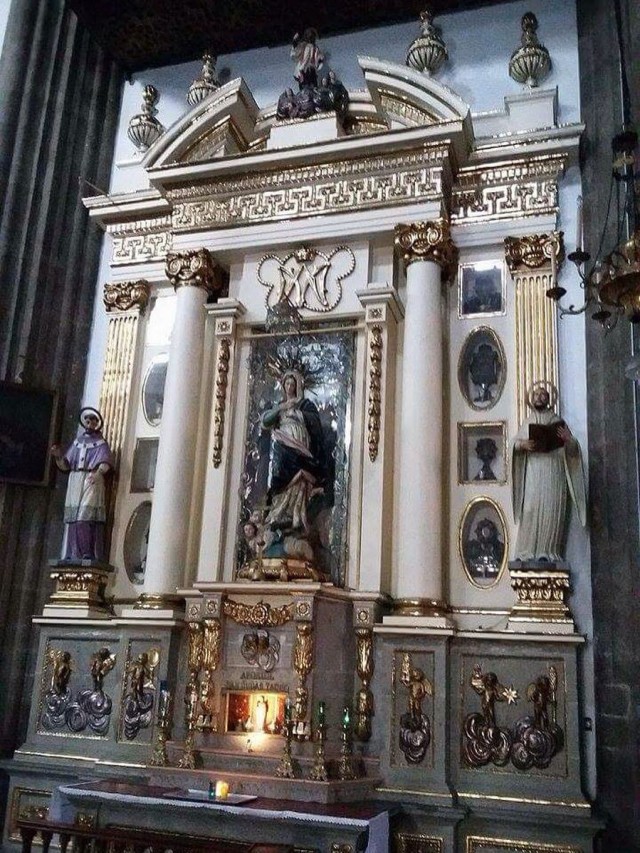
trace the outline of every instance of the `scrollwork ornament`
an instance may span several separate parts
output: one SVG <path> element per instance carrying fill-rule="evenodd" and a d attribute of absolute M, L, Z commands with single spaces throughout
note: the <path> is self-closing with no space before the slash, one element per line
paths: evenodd
<path fill-rule="evenodd" d="M 179 253 L 168 253 L 166 259 L 166 273 L 169 280 L 175 289 L 185 286 L 192 286 L 205 289 L 209 294 L 219 294 L 222 290 L 222 282 L 220 269 L 215 262 L 207 249 L 203 248 Z"/>
<path fill-rule="evenodd" d="M 290 604 L 274 607 L 262 601 L 252 605 L 236 602 L 228 599 L 223 602 L 223 614 L 239 624 L 258 628 L 269 627 L 280 627 L 290 621 L 293 617 L 294 605 Z"/>
<path fill-rule="evenodd" d="M 249 665 L 254 666 L 265 672 L 271 672 L 275 667 L 279 660 L 280 652 L 280 642 L 275 636 L 271 636 L 266 630 L 258 630 L 244 635 L 242 639 L 241 648 L 241 655 L 246 660 Z"/>
<path fill-rule="evenodd" d="M 429 221 L 422 221 L 409 224 L 396 224 L 394 241 L 396 250 L 406 265 L 420 261 L 429 261 L 437 264 L 441 267 L 443 280 L 448 281 L 453 281 L 457 267 L 458 251 L 451 237 L 449 222 L 444 219 Z"/>
<path fill-rule="evenodd" d="M 220 466 L 222 459 L 226 404 L 231 343 L 230 339 L 226 337 L 220 340 L 218 347 L 215 384 L 214 425 L 213 448 L 213 464 L 216 468 Z"/>
<path fill-rule="evenodd" d="M 361 688 L 356 692 L 354 733 L 358 740 L 365 742 L 371 739 L 372 729 L 372 717 L 374 712 L 373 695 L 370 689 L 370 684 L 373 673 L 373 632 L 371 628 L 359 628 L 355 629 L 356 639 L 356 660 L 357 674 L 361 681 Z"/>
<path fill-rule="evenodd" d="M 150 285 L 148 281 L 142 279 L 135 281 L 128 281 L 109 283 L 104 283 L 103 302 L 107 313 L 124 312 L 138 308 L 142 313 L 148 305 L 150 290 Z"/>
<path fill-rule="evenodd" d="M 377 325 L 372 327 L 369 339 L 369 390 L 368 413 L 368 448 L 370 461 L 373 462 L 377 459 L 380 434 L 382 407 L 381 392 L 383 343 L 382 328 Z"/>
<path fill-rule="evenodd" d="M 504 241 L 505 251 L 505 258 L 511 274 L 527 269 L 538 269 L 552 264 L 552 255 L 555 255 L 555 262 L 558 269 L 564 258 L 564 251 L 563 232 L 558 231 L 550 233 L 535 234 L 516 237 L 506 237 Z"/>
<path fill-rule="evenodd" d="M 298 722 L 306 717 L 308 706 L 308 692 L 306 686 L 306 680 L 313 666 L 313 656 L 314 648 L 313 629 L 311 623 L 296 624 L 296 638 L 293 653 L 293 665 L 299 680 L 299 684 L 296 690 L 295 717 Z"/>

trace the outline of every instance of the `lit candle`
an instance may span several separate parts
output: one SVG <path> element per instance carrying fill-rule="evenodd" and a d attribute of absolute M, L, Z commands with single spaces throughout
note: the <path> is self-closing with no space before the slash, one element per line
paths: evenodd
<path fill-rule="evenodd" d="M 170 692 L 167 687 L 168 683 L 167 681 L 160 681 L 160 692 L 158 710 L 159 716 L 164 719 L 168 714 L 170 698 Z"/>
<path fill-rule="evenodd" d="M 343 726 L 347 727 L 350 723 L 350 710 L 349 706 L 345 706 L 343 710 L 343 719 L 342 717 Z"/>
<path fill-rule="evenodd" d="M 285 722 L 291 721 L 291 700 L 287 697 L 285 701 L 284 712 L 284 718 Z"/>
<path fill-rule="evenodd" d="M 216 799 L 221 799 L 223 800 L 227 798 L 229 793 L 229 786 L 228 782 L 221 780 L 217 780 L 215 787 L 215 795 Z"/>
<path fill-rule="evenodd" d="M 581 251 L 583 243 L 583 200 L 582 196 L 578 196 L 577 201 L 576 224 L 576 249 Z"/>
<path fill-rule="evenodd" d="M 318 701 L 318 725 L 324 725 L 325 721 L 325 705 L 324 701 Z"/>

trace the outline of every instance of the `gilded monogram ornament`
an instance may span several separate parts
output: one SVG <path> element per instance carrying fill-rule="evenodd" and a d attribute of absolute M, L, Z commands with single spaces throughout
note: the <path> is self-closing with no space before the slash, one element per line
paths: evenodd
<path fill-rule="evenodd" d="M 458 253 L 457 248 L 452 240 L 448 221 L 440 219 L 438 220 L 417 222 L 406 225 L 402 224 L 396 225 L 394 239 L 396 250 L 406 265 L 419 261 L 429 261 L 437 264 L 442 268 L 443 281 L 453 281 L 457 267 Z"/>
<path fill-rule="evenodd" d="M 128 311 L 137 308 L 144 312 L 149 300 L 150 286 L 148 281 L 141 279 L 136 281 L 127 281 L 111 283 L 105 283 L 103 297 L 105 308 L 108 313 Z"/>
<path fill-rule="evenodd" d="M 266 300 L 267 306 L 272 308 L 281 302 L 288 302 L 296 308 L 306 308 L 311 311 L 323 313 L 330 311 L 340 302 L 342 295 L 342 282 L 355 270 L 355 257 L 349 247 L 339 246 L 328 254 L 312 248 L 302 247 L 294 250 L 282 258 L 272 254 L 264 255 L 257 266 L 257 276 L 260 283 L 268 289 Z"/>

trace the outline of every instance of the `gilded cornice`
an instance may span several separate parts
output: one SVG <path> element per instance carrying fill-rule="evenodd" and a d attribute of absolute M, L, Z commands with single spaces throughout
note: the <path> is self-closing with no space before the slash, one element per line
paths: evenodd
<path fill-rule="evenodd" d="M 550 234 L 535 234 L 516 237 L 506 237 L 504 241 L 505 249 L 505 258 L 512 274 L 523 271 L 538 269 L 551 265 L 551 258 L 554 251 L 558 267 L 564 258 L 563 232 L 554 232 Z"/>
<path fill-rule="evenodd" d="M 106 231 L 112 236 L 113 244 L 112 264 L 117 265 L 163 260 L 172 247 L 171 222 L 171 214 L 153 217 L 141 218 L 136 220 L 119 223 L 109 223 L 106 227 Z"/>
<path fill-rule="evenodd" d="M 111 283 L 104 283 L 103 302 L 108 313 L 124 312 L 137 308 L 141 311 L 145 309 L 149 301 L 150 285 L 148 281 L 142 279 L 135 281 L 126 281 Z"/>
<path fill-rule="evenodd" d="M 452 218 L 457 223 L 492 221 L 535 215 L 556 214 L 558 207 L 558 180 L 565 168 L 567 160 L 565 155 L 553 154 L 526 159 L 465 167 L 458 171 L 453 191 Z"/>
<path fill-rule="evenodd" d="M 166 272 L 169 280 L 176 290 L 185 286 L 191 286 L 204 289 L 210 293 L 220 293 L 222 286 L 221 271 L 208 250 L 203 248 L 179 253 L 171 253 L 166 256 Z"/>
<path fill-rule="evenodd" d="M 452 280 L 457 266 L 458 253 L 457 248 L 452 240 L 449 223 L 443 219 L 396 225 L 394 242 L 396 250 L 406 265 L 420 261 L 429 261 L 437 264 L 442 268 L 444 280 Z"/>
<path fill-rule="evenodd" d="M 170 188 L 166 196 L 175 204 L 172 224 L 174 233 L 203 227 L 216 228 L 351 211 L 423 201 L 440 200 L 450 187 L 449 170 L 445 167 L 450 146 L 447 142 L 412 150 L 309 165 L 298 165 L 213 180 L 187 187 Z"/>

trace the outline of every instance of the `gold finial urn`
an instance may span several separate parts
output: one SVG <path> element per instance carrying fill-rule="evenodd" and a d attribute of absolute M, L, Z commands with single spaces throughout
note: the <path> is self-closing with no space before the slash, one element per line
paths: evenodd
<path fill-rule="evenodd" d="M 437 72 L 448 57 L 448 52 L 446 46 L 433 23 L 433 14 L 429 9 L 425 9 L 420 15 L 422 32 L 412 43 L 409 48 L 406 59 L 406 64 L 427 76 L 431 76 Z"/>
<path fill-rule="evenodd" d="M 202 60 L 203 63 L 200 77 L 194 80 L 190 86 L 186 96 L 188 104 L 193 107 L 219 88 L 220 84 L 215 71 L 216 57 L 207 52 L 203 55 Z"/>
<path fill-rule="evenodd" d="M 531 12 L 527 12 L 522 19 L 522 25 L 521 46 L 514 51 L 509 62 L 509 75 L 517 82 L 527 85 L 532 88 L 537 86 L 550 72 L 552 65 L 547 48 L 539 42 L 537 35 L 538 22 L 536 16 Z"/>
<path fill-rule="evenodd" d="M 150 84 L 145 86 L 143 94 L 143 102 L 141 112 L 130 119 L 126 135 L 139 151 L 145 152 L 165 131 L 164 127 L 156 117 L 157 110 L 156 105 L 159 99 L 159 94 L 156 88 Z"/>

